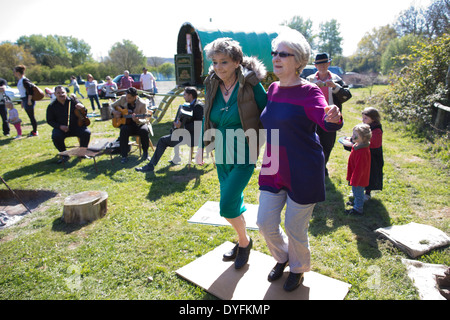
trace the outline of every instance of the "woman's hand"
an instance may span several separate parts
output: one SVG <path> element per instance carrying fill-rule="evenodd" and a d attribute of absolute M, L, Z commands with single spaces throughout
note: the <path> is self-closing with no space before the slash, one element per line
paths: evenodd
<path fill-rule="evenodd" d="M 204 164 L 203 159 L 203 149 L 199 147 L 196 154 L 195 159 L 195 163 L 198 165 L 202 165 Z"/>
<path fill-rule="evenodd" d="M 340 123 L 342 120 L 342 115 L 339 109 L 336 105 L 329 105 L 331 106 L 327 106 L 325 109 L 326 114 L 325 121 L 331 123 Z"/>

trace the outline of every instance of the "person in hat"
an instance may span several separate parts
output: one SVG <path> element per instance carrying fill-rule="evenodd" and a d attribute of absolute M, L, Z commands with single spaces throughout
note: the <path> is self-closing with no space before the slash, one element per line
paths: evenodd
<path fill-rule="evenodd" d="M 128 109 L 128 113 L 133 117 L 126 120 L 126 123 L 120 125 L 120 134 L 119 138 L 120 144 L 121 163 L 126 163 L 128 160 L 128 147 L 129 137 L 132 135 L 139 135 L 141 141 L 143 152 L 142 160 L 146 160 L 148 157 L 148 149 L 150 144 L 149 135 L 149 129 L 146 117 L 136 117 L 136 115 L 149 113 L 151 116 L 151 111 L 147 113 L 147 105 L 145 101 L 139 97 L 136 88 L 131 87 L 126 90 L 126 95 L 121 96 L 118 100 L 111 104 L 113 111 L 113 117 L 122 117 L 121 109 Z"/>
<path fill-rule="evenodd" d="M 324 95 L 326 100 L 329 105 L 336 105 L 342 113 L 342 104 L 351 98 L 352 96 L 349 90 L 342 79 L 337 75 L 328 70 L 332 60 L 327 53 L 320 53 L 316 55 L 314 64 L 318 71 L 314 74 L 310 75 L 307 79 L 309 81 L 316 84 L 321 90 Z M 336 139 L 336 132 L 327 132 L 318 126 L 317 131 L 323 150 L 325 157 L 325 174 L 328 175 L 328 171 L 326 166 L 335 143 Z"/>

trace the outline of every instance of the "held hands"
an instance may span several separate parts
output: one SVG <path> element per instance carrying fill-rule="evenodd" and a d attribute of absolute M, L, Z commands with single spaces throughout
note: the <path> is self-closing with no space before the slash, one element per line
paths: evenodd
<path fill-rule="evenodd" d="M 331 123 L 335 123 L 337 124 L 341 122 L 342 115 L 339 109 L 336 105 L 332 105 L 325 107 L 326 116 L 325 117 L 325 121 Z"/>
<path fill-rule="evenodd" d="M 328 80 L 324 82 L 319 80 L 316 84 L 318 87 L 324 87 L 324 86 L 332 88 L 336 88 L 337 85 L 336 84 L 333 80 Z"/>
<path fill-rule="evenodd" d="M 336 88 L 337 85 L 335 84 L 333 80 L 327 80 L 325 83 L 326 86 L 332 88 Z"/>

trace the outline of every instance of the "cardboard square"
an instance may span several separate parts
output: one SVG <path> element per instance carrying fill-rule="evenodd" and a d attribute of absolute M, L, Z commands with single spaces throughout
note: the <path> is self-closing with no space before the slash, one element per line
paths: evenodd
<path fill-rule="evenodd" d="M 305 273 L 303 282 L 301 286 L 292 292 L 286 292 L 283 288 L 284 283 L 289 273 L 289 268 L 286 269 L 281 279 L 273 282 L 268 282 L 267 277 L 270 271 L 276 262 L 272 257 L 254 250 L 251 251 L 248 264 L 238 271 L 234 267 L 234 261 L 223 261 L 222 255 L 233 248 L 234 244 L 230 242 L 225 243 L 201 257 L 176 271 L 179 276 L 201 287 L 211 294 L 223 300 L 341 300 L 345 298 L 351 285 L 335 279 L 313 272 L 309 272 Z"/>
<path fill-rule="evenodd" d="M 190 223 L 205 224 L 217 226 L 231 226 L 226 219 L 220 216 L 220 211 L 219 202 L 208 201 L 187 221 Z M 254 204 L 244 204 L 247 209 L 243 214 L 245 218 L 247 229 L 254 230 L 258 230 L 258 227 L 256 223 L 257 219 L 258 209 L 259 206 Z"/>

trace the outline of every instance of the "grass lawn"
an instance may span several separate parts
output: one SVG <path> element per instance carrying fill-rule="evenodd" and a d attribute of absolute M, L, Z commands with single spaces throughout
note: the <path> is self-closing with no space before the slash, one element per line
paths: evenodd
<path fill-rule="evenodd" d="M 97 163 L 99 174 L 95 171 L 93 160 L 79 161 L 73 157 L 67 164 L 66 169 L 56 163 L 56 151 L 51 140 L 51 127 L 45 123 L 45 112 L 49 101 L 40 101 L 36 106 L 39 136 L 14 140 L 10 137 L 0 136 L 0 174 L 12 189 L 38 189 L 56 191 L 59 195 L 43 204 L 15 225 L 0 231 L 0 300 L 28 299 L 215 299 L 202 289 L 178 277 L 175 271 L 226 241 L 237 241 L 232 228 L 190 224 L 186 221 L 207 201 L 219 201 L 219 185 L 215 169 L 212 164 L 188 169 L 186 165 L 168 166 L 172 150 L 168 149 L 153 174 L 135 172 L 134 168 L 141 165 L 138 153 L 133 153 L 128 163 L 123 165 L 116 159 L 113 165 L 108 156 L 99 156 Z M 348 217 L 344 212 L 351 189 L 345 180 L 348 154 L 337 141 L 329 165 L 330 176 L 327 182 L 327 200 L 316 206 L 309 228 L 313 271 L 352 284 L 346 300 L 383 299 L 407 300 L 418 299 L 418 294 L 400 259 L 409 257 L 386 240 L 378 239 L 373 231 L 377 228 L 414 222 L 428 224 L 450 233 L 449 218 L 450 209 L 448 168 L 427 153 L 427 146 L 414 140 L 395 125 L 382 122 L 384 130 L 384 191 L 373 192 L 373 199 L 366 203 L 364 217 Z M 87 190 L 99 190 L 108 192 L 108 212 L 105 217 L 87 225 L 67 225 L 61 220 L 64 197 Z M 344 105 L 345 125 L 337 137 L 350 135 L 354 125 L 361 121 L 361 110 L 367 106 L 361 103 L 368 95 L 368 89 L 355 89 L 351 100 Z M 118 137 L 120 131 L 112 127 L 111 121 L 93 121 L 90 127 L 92 132 L 91 141 L 102 137 Z M 155 136 L 151 138 L 155 147 L 159 137 L 168 133 L 177 106 L 183 102 L 179 97 L 161 123 L 154 126 Z M 450 248 L 436 249 L 418 258 L 422 262 L 450 265 Z M 258 204 L 258 168 L 244 192 L 246 203 Z M 269 254 L 264 240 L 257 231 L 249 231 L 254 241 L 254 249 Z M 18 107 L 25 135 L 31 131 L 29 120 L 24 111 Z M 73 146 L 78 144 L 77 138 L 68 138 L 65 143 Z M 84 98 L 83 103 L 91 110 L 89 100 Z M 15 136 L 15 130 L 12 126 L 11 136 Z M 270 271 L 271 266 L 262 266 Z"/>

